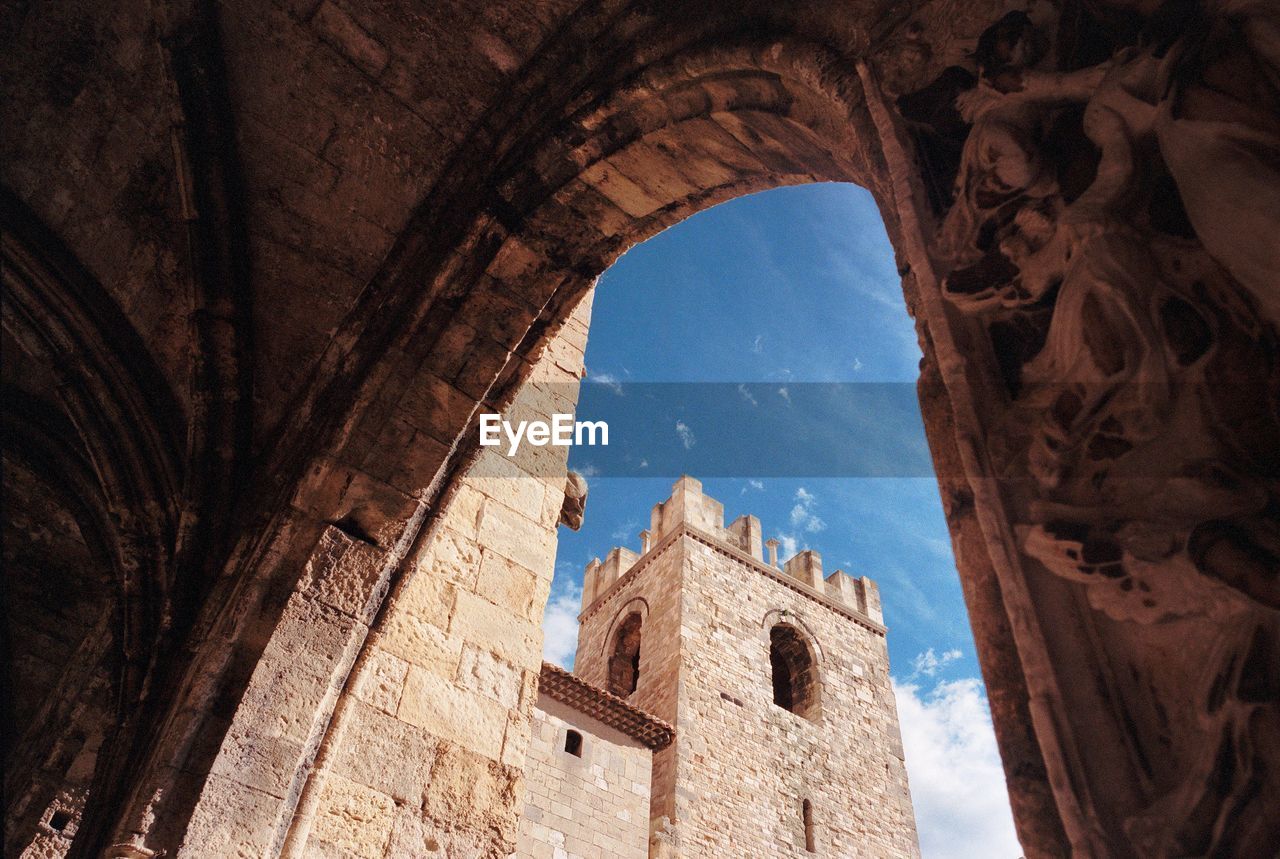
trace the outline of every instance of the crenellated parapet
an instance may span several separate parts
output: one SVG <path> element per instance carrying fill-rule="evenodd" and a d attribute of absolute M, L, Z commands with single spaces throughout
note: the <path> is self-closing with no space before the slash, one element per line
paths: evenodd
<path fill-rule="evenodd" d="M 670 497 L 652 507 L 650 528 L 639 532 L 640 553 L 624 547 L 613 547 L 603 561 L 594 558 L 585 568 L 582 604 L 584 612 L 612 589 L 634 567 L 651 553 L 663 549 L 677 532 L 686 530 L 725 546 L 740 558 L 747 555 L 754 566 L 775 576 L 785 576 L 806 587 L 811 595 L 826 599 L 882 625 L 883 613 L 877 584 L 866 576 L 855 577 L 840 569 L 824 576 L 821 554 L 817 550 L 803 549 L 779 565 L 777 555 L 778 540 L 764 541 L 761 520 L 754 515 L 744 514 L 725 527 L 722 503 L 704 494 L 701 482 L 686 475 L 675 483 Z M 763 557 L 767 546 L 769 558 Z"/>

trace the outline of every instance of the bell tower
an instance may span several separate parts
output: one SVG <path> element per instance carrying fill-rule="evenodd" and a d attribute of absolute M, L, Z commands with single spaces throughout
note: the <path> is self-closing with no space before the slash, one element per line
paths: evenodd
<path fill-rule="evenodd" d="M 919 856 L 893 694 L 878 589 L 872 580 L 836 571 L 824 577 L 820 554 L 806 549 L 778 566 L 775 541 L 763 544 L 760 520 L 747 514 L 724 526 L 723 504 L 703 494 L 701 482 L 686 476 L 676 482 L 670 497 L 652 508 L 650 528 L 641 533 L 640 553 L 618 546 L 586 568 L 575 674 L 675 726 L 675 742 L 654 755 L 650 828 L 652 857 L 795 856 Z"/>

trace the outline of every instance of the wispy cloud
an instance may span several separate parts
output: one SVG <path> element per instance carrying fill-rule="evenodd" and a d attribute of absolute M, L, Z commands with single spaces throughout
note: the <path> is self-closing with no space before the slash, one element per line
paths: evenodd
<path fill-rule="evenodd" d="M 737 389 L 741 396 L 754 407 L 758 407 L 759 404 L 757 400 L 747 388 L 744 384 L 739 384 Z"/>
<path fill-rule="evenodd" d="M 810 548 L 807 535 L 818 533 L 826 529 L 826 523 L 814 512 L 818 502 L 816 495 L 802 486 L 797 488 L 793 498 L 794 503 L 789 514 L 789 523 L 792 528 L 791 532 L 777 533 L 776 538 L 779 542 L 779 560 L 784 562 L 795 556 L 798 551 Z M 764 488 L 762 483 L 759 488 Z"/>
<path fill-rule="evenodd" d="M 755 337 L 751 347 L 751 352 L 754 354 L 763 354 L 763 335 L 758 333 Z"/>
<path fill-rule="evenodd" d="M 675 425 L 675 430 L 685 449 L 691 449 L 696 442 L 694 434 L 690 427 L 682 421 L 677 421 Z"/>
<path fill-rule="evenodd" d="M 1016 837 L 1009 807 L 1005 781 L 982 683 L 975 677 L 941 682 L 926 692 L 918 684 L 894 681 L 894 686 L 911 793 L 916 816 L 922 854 L 933 859 L 1013 859 L 1023 854 Z"/>
<path fill-rule="evenodd" d="M 917 655 L 912 661 L 913 672 L 912 679 L 919 676 L 934 677 L 941 670 L 951 663 L 961 659 L 963 654 L 959 649 L 948 649 L 940 655 L 931 647 Z"/>
<path fill-rule="evenodd" d="M 790 512 L 790 522 L 792 526 L 809 533 L 816 533 L 826 529 L 826 523 L 814 512 L 817 502 L 816 497 L 803 486 L 798 488 L 795 494 L 795 503 Z"/>
<path fill-rule="evenodd" d="M 606 386 L 614 393 L 619 396 L 623 396 L 623 389 L 621 380 L 615 375 L 605 372 L 590 372 L 588 376 L 588 381 L 594 382 Z"/>
<path fill-rule="evenodd" d="M 544 614 L 542 627 L 544 636 L 543 659 L 565 668 L 571 668 L 576 651 L 578 632 L 578 614 L 581 606 L 582 590 L 577 584 L 571 582 L 565 586 L 554 588 Z"/>
<path fill-rule="evenodd" d="M 787 387 L 784 386 L 777 389 L 777 394 L 789 404 L 791 404 L 790 393 Z"/>

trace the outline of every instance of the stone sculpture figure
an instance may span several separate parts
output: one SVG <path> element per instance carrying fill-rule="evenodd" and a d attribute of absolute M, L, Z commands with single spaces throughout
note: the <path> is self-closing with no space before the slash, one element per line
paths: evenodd
<path fill-rule="evenodd" d="M 1263 795 L 1261 773 L 1280 768 L 1280 397 L 1280 347 L 1275 328 L 1280 309 L 1280 206 L 1275 198 L 1280 160 L 1277 15 L 1263 4 L 1226 2 L 1205 10 L 1174 3 L 1152 17 L 1142 42 L 1120 48 L 1108 62 L 1059 72 L 1036 25 L 1024 13 L 1007 14 L 978 41 L 979 82 L 955 101 L 972 130 L 964 145 L 955 196 L 935 243 L 948 299 L 994 328 L 1016 321 L 1024 339 L 1011 371 L 1008 408 L 995 420 L 989 443 L 998 473 L 1033 477 L 1012 491 L 1022 552 L 1056 576 L 1085 585 L 1089 604 L 1112 621 L 1153 626 L 1212 620 L 1229 629 L 1191 676 L 1142 678 L 1152 696 L 1201 702 L 1192 718 L 1161 714 L 1157 730 L 1135 729 L 1136 757 L 1159 745 L 1177 764 L 1152 765 L 1145 806 L 1123 824 L 1138 855 L 1254 855 L 1273 839 L 1279 797 Z M 1073 156 L 1055 135 L 1074 123 L 1097 151 L 1088 184 L 1069 188 Z M 1260 190 L 1242 223 L 1235 215 L 1252 187 Z"/>

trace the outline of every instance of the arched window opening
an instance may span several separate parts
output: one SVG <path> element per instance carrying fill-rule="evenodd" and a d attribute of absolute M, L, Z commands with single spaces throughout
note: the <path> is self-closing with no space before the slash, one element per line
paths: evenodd
<path fill-rule="evenodd" d="M 805 848 L 807 852 L 816 853 L 816 847 L 811 800 L 805 799 L 802 804 L 802 815 L 805 838 Z"/>
<path fill-rule="evenodd" d="M 640 668 L 640 652 L 642 619 L 639 613 L 633 613 L 624 620 L 615 633 L 614 643 L 608 665 L 608 691 L 621 697 L 627 697 L 636 691 Z"/>
<path fill-rule="evenodd" d="M 571 729 L 566 732 L 564 749 L 567 753 L 582 758 L 583 738 L 580 732 Z"/>
<path fill-rule="evenodd" d="M 819 715 L 819 690 L 816 665 L 810 649 L 799 632 L 793 627 L 779 624 L 770 631 L 770 659 L 774 698 L 774 702 L 777 706 L 812 720 Z"/>

